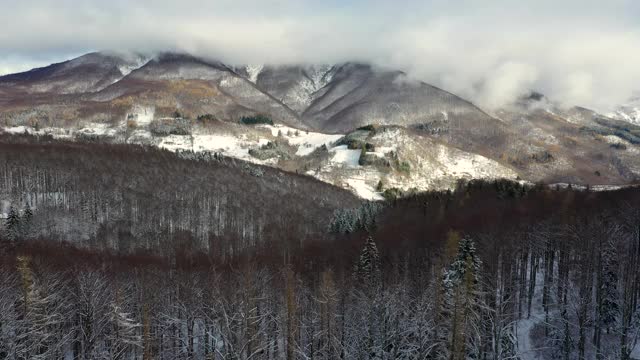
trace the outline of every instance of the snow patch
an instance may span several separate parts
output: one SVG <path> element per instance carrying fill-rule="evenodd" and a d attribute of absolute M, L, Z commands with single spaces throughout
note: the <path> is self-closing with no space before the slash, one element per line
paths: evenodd
<path fill-rule="evenodd" d="M 117 129 L 112 127 L 108 124 L 100 123 L 88 123 L 86 126 L 76 131 L 76 133 L 85 135 L 106 136 L 113 136 L 117 133 Z"/>
<path fill-rule="evenodd" d="M 305 68 L 304 71 L 306 76 L 290 89 L 284 97 L 282 101 L 293 109 L 301 112 L 310 105 L 313 99 L 313 94 L 328 84 L 332 80 L 331 66 L 327 65 L 321 65 L 319 66 L 313 66 Z"/>
<path fill-rule="evenodd" d="M 625 121 L 633 124 L 640 125 L 640 106 L 633 106 L 636 104 L 631 104 L 629 105 L 620 107 L 620 108 L 613 112 L 606 115 L 615 119 Z"/>
<path fill-rule="evenodd" d="M 318 90 L 327 85 L 333 79 L 333 74 L 330 70 L 334 67 L 330 65 L 319 65 L 317 66 L 313 66 L 306 70 L 310 78 L 314 85 L 314 92 Z"/>
<path fill-rule="evenodd" d="M 29 130 L 31 129 L 26 126 L 16 126 L 14 127 L 10 127 L 4 128 L 5 133 L 16 134 L 30 133 Z"/>
<path fill-rule="evenodd" d="M 449 148 L 440 145 L 437 160 L 444 165 L 445 172 L 456 177 L 468 177 L 472 178 L 491 177 L 494 175 L 494 169 L 498 169 L 501 165 L 494 161 L 480 155 L 468 153 L 452 153 Z"/>
<path fill-rule="evenodd" d="M 308 155 L 318 148 L 324 145 L 328 147 L 328 148 L 334 143 L 342 137 L 342 135 L 336 135 L 317 133 L 306 133 L 302 132 L 299 136 L 288 139 L 289 144 L 294 146 L 298 146 L 298 149 L 296 153 L 297 156 L 304 156 Z"/>
<path fill-rule="evenodd" d="M 225 155 L 245 159 L 250 158 L 248 152 L 249 148 L 252 144 L 249 143 L 231 135 L 195 135 L 193 142 L 193 151 L 216 151 L 223 152 Z"/>
<path fill-rule="evenodd" d="M 149 61 L 149 59 L 141 56 L 136 58 L 131 62 L 123 65 L 118 66 L 120 72 L 121 72 L 122 76 L 126 76 L 135 70 L 139 69 Z"/>
<path fill-rule="evenodd" d="M 341 145 L 331 149 L 330 152 L 335 153 L 331 159 L 331 163 L 336 164 L 341 164 L 350 167 L 359 167 L 359 161 L 361 150 L 352 150 L 347 148 L 347 145 Z"/>
<path fill-rule="evenodd" d="M 262 71 L 264 67 L 264 65 L 260 64 L 258 65 L 246 65 L 245 70 L 247 72 L 248 76 L 248 80 L 254 83 L 256 83 L 259 75 Z"/>
<path fill-rule="evenodd" d="M 257 140 L 250 140 L 243 134 L 239 136 L 228 134 L 195 134 L 193 135 L 172 135 L 163 137 L 157 146 L 172 151 L 186 150 L 197 152 L 219 152 L 226 156 L 232 157 L 259 164 L 274 165 L 278 158 L 264 160 L 260 160 L 250 155 L 248 150 L 267 144 L 270 140 L 262 138 Z"/>
<path fill-rule="evenodd" d="M 134 106 L 127 116 L 127 120 L 134 120 L 138 126 L 145 126 L 149 125 L 154 118 L 155 112 L 155 107 Z"/>
<path fill-rule="evenodd" d="M 364 178 L 348 178 L 346 182 L 353 192 L 360 197 L 364 199 L 371 200 L 382 200 L 384 199 L 380 194 L 375 191 L 373 187 L 367 184 Z"/>
<path fill-rule="evenodd" d="M 272 136 L 278 136 L 285 139 L 291 146 L 297 146 L 296 156 L 305 156 L 311 154 L 316 149 L 324 145 L 330 148 L 333 143 L 340 139 L 343 135 L 326 134 L 315 132 L 304 131 L 281 125 L 277 125 L 273 126 L 269 125 L 264 125 L 260 127 L 270 130 Z"/>

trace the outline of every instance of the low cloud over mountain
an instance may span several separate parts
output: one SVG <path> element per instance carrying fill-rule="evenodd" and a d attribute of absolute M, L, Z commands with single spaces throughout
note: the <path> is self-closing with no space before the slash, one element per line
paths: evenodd
<path fill-rule="evenodd" d="M 425 81 L 472 100 L 488 108 L 500 106 L 533 89 L 569 105 L 581 105 L 605 111 L 626 101 L 640 83 L 640 49 L 640 5 L 632 0 L 596 1 L 567 0 L 560 3 L 548 0 L 532 2 L 482 1 L 407 1 L 393 2 L 371 1 L 329 2 L 284 0 L 235 2 L 224 0 L 149 1 L 86 1 L 80 4 L 74 1 L 26 0 L 11 5 L 10 10 L 0 12 L 0 72 L 9 73 L 60 60 L 91 50 L 112 49 L 151 53 L 162 50 L 184 51 L 198 56 L 219 59 L 227 63 L 248 63 L 265 62 L 273 65 L 299 63 L 333 63 L 357 60 L 395 69 L 405 69 L 410 77 Z"/>

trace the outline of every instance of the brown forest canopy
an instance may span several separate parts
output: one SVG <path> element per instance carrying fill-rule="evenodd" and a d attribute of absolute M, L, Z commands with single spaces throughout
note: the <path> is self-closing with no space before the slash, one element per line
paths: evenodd
<path fill-rule="evenodd" d="M 309 178 L 226 158 L 219 155 L 177 154 L 139 146 L 61 142 L 17 136 L 0 137 L 0 194 L 13 205 L 0 238 L 0 358 L 61 358 L 282 359 L 387 358 L 420 359 L 513 358 L 526 346 L 543 358 L 572 359 L 613 358 L 628 359 L 640 336 L 640 187 L 600 192 L 541 186 L 528 186 L 506 181 L 460 183 L 455 191 L 416 194 L 377 205 L 363 204 L 347 192 Z M 374 209 L 367 219 L 350 217 L 361 209 Z"/>

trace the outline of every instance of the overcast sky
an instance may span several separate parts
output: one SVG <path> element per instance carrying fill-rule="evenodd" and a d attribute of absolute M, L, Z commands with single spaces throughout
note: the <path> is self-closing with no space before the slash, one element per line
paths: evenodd
<path fill-rule="evenodd" d="M 232 63 L 328 63 L 352 60 L 365 61 L 406 71 L 412 77 L 423 80 L 488 106 L 498 106 L 531 89 L 541 91 L 553 99 L 566 103 L 604 109 L 623 102 L 640 88 L 640 0 L 438 0 L 434 1 L 414 0 L 322 0 L 179 0 L 0 0 L 0 73 L 16 72 L 62 60 L 90 51 L 109 50 L 152 52 L 162 50 L 180 50 Z"/>

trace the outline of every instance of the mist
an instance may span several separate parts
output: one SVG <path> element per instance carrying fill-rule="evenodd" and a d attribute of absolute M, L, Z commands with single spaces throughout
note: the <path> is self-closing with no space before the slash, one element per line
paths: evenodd
<path fill-rule="evenodd" d="M 18 2 L 0 0 L 0 73 L 10 73 L 67 59 L 89 51 L 102 50 L 145 52 L 180 51 L 233 64 L 264 63 L 268 64 L 329 63 L 360 61 L 405 71 L 410 78 L 422 80 L 467 98 L 487 108 L 501 107 L 532 90 L 541 92 L 553 100 L 566 105 L 578 105 L 605 111 L 625 102 L 640 86 L 640 3 L 632 0 L 594 1 L 471 1 L 320 1 L 290 0 L 242 1 L 216 0 L 150 1 L 115 1 L 25 0 Z"/>

